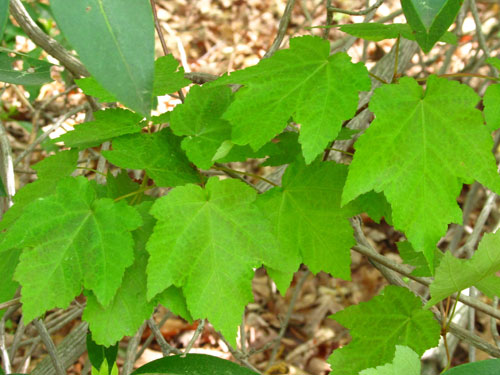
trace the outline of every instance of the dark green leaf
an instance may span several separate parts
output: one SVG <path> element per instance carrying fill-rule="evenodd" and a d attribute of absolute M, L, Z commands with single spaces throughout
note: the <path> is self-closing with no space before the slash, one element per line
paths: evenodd
<path fill-rule="evenodd" d="M 450 369 L 441 375 L 498 375 L 500 372 L 500 359 L 490 359 L 464 364 Z"/>
<path fill-rule="evenodd" d="M 86 339 L 87 351 L 89 359 L 93 367 L 97 369 L 100 369 L 103 362 L 106 359 L 108 366 L 109 372 L 110 374 L 114 363 L 116 361 L 118 350 L 118 344 L 108 347 L 95 343 L 92 338 L 92 334 L 89 332 Z"/>
<path fill-rule="evenodd" d="M 66 0 L 51 0 L 51 6 L 58 26 L 77 52 L 80 58 L 94 78 L 120 101 L 135 111 L 145 116 L 149 116 L 151 108 L 154 73 L 154 24 L 150 3 L 146 1 L 136 1 L 110 0 L 105 1 L 95 0 L 84 0 L 72 2 L 70 7 Z"/>
<path fill-rule="evenodd" d="M 0 197 L 6 197 L 7 195 L 7 194 L 4 183 L 3 184 L 3 180 L 0 176 Z"/>
<path fill-rule="evenodd" d="M 460 9 L 463 0 L 401 0 L 402 8 L 408 23 L 411 27 L 415 34 L 415 38 L 424 52 L 429 52 L 436 42 L 442 37 L 454 21 Z"/>
<path fill-rule="evenodd" d="M 86 94 L 94 97 L 98 99 L 102 102 L 116 102 L 118 101 L 114 95 L 110 93 L 93 77 L 88 77 L 84 78 L 75 80 L 75 82 L 82 91 Z"/>
<path fill-rule="evenodd" d="M 2 275 L 2 281 L 0 284 L 0 303 L 5 302 L 13 298 L 16 291 L 19 285 L 16 281 L 13 280 L 13 276 L 19 260 L 19 256 L 22 250 L 19 249 L 11 249 L 6 252 L 2 253 L 2 259 L 0 263 L 0 275 Z M 0 310 L 0 319 L 6 311 L 4 310 Z"/>
<path fill-rule="evenodd" d="M 7 23 L 9 12 L 8 10 L 9 6 L 9 0 L 0 0 L 0 40 L 2 40 L 3 33 L 6 25 Z"/>
<path fill-rule="evenodd" d="M 147 374 L 184 375 L 256 375 L 256 373 L 246 368 L 244 368 L 232 362 L 212 356 L 201 354 L 188 354 L 184 357 L 180 356 L 172 356 L 159 359 L 151 362 L 141 367 L 132 373 L 132 375 Z"/>
<path fill-rule="evenodd" d="M 41 85 L 52 81 L 50 74 L 50 70 L 53 65 L 45 61 L 31 58 L 23 55 L 18 55 L 15 57 L 9 57 L 5 52 L 0 52 L 0 81 L 14 84 L 25 85 Z"/>

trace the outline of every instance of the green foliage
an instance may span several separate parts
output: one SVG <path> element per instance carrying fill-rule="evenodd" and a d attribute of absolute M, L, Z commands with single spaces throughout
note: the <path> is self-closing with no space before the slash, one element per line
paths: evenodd
<path fill-rule="evenodd" d="M 83 177 L 77 178 L 65 178 L 58 182 L 56 192 L 48 197 L 36 200 L 25 207 L 23 214 L 9 229 L 0 244 L 0 251 L 6 251 L 15 247 L 24 249 L 14 277 L 23 287 L 22 294 L 23 312 L 26 323 L 53 307 L 66 307 L 81 290 L 82 286 L 92 291 L 103 305 L 108 306 L 119 287 L 125 270 L 133 261 L 133 243 L 130 231 L 141 225 L 141 219 L 134 208 L 121 202 L 115 203 L 110 199 L 97 199 L 93 185 Z"/>
<path fill-rule="evenodd" d="M 486 125 L 489 131 L 494 131 L 500 128 L 500 84 L 495 84 L 489 86 L 486 91 L 483 98 L 484 110 L 484 114 L 486 121 Z"/>
<path fill-rule="evenodd" d="M 413 78 L 403 77 L 398 84 L 385 85 L 378 88 L 371 99 L 369 107 L 376 117 L 372 124 L 356 143 L 356 152 L 349 168 L 349 173 L 343 193 L 343 202 L 347 203 L 359 195 L 372 189 L 383 192 L 391 206 L 394 226 L 404 232 L 416 251 L 422 251 L 433 269 L 435 244 L 445 234 L 449 223 L 460 223 L 462 214 L 456 200 L 464 181 L 469 183 L 475 180 L 500 193 L 500 178 L 496 170 L 495 158 L 491 152 L 493 141 L 483 122 L 482 114 L 475 107 L 480 98 L 470 87 L 430 75 L 425 92 Z"/>
<path fill-rule="evenodd" d="M 8 10 L 10 1 L 8 0 L 0 0 L 0 40 L 2 40 L 2 38 L 6 24 L 7 24 L 9 14 Z"/>
<path fill-rule="evenodd" d="M 89 0 L 77 2 L 69 6 L 65 0 L 52 0 L 50 4 L 58 26 L 78 54 L 80 58 L 92 75 L 104 88 L 115 96 L 118 100 L 143 116 L 149 116 L 151 111 L 154 73 L 154 23 L 150 4 L 144 1 L 136 2 L 128 2 L 125 7 L 122 0 L 110 0 L 103 2 L 96 0 Z"/>
<path fill-rule="evenodd" d="M 409 347 L 397 345 L 393 362 L 373 369 L 367 369 L 360 372 L 359 375 L 395 375 L 399 374 L 412 375 L 421 375 L 421 368 L 420 359 L 418 355 L 411 349 Z"/>
<path fill-rule="evenodd" d="M 88 356 L 91 363 L 94 368 L 100 369 L 104 361 L 107 363 L 108 367 L 112 367 L 116 360 L 118 352 L 118 345 L 115 345 L 108 348 L 104 346 L 96 344 L 93 339 L 91 333 L 87 334 L 86 344 Z"/>
<path fill-rule="evenodd" d="M 471 363 L 464 364 L 453 368 L 443 373 L 442 375 L 469 375 L 473 374 L 488 375 L 497 375 L 500 370 L 500 359 L 489 359 L 487 360 L 483 360 Z"/>
<path fill-rule="evenodd" d="M 86 122 L 75 127 L 74 130 L 64 134 L 57 139 L 65 143 L 65 145 L 70 147 L 85 148 L 97 146 L 104 142 L 117 137 L 128 134 L 139 133 L 142 127 L 140 124 L 142 117 L 128 110 L 117 108 L 94 112 L 95 120 L 90 122 Z"/>
<path fill-rule="evenodd" d="M 16 291 L 19 285 L 13 278 L 14 272 L 18 263 L 19 258 L 21 251 L 14 248 L 2 253 L 2 260 L 0 263 L 0 273 L 5 280 L 0 284 L 0 303 L 5 302 L 13 298 Z M 6 311 L 0 310 L 0 318 L 2 317 L 5 312 Z"/>
<path fill-rule="evenodd" d="M 251 188 L 236 180 L 225 180 L 221 181 L 214 177 L 209 179 L 204 189 L 192 184 L 173 189 L 168 195 L 157 200 L 151 211 L 158 221 L 147 246 L 150 257 L 148 265 L 148 297 L 151 298 L 172 285 L 182 288 L 193 319 L 208 318 L 215 328 L 223 333 L 230 343 L 235 344 L 236 330 L 241 321 L 245 305 L 252 300 L 251 282 L 253 274 L 252 269 L 263 264 L 279 270 L 293 270 L 295 266 L 280 254 L 276 240 L 271 232 L 269 223 L 254 204 L 256 193 Z"/>
<path fill-rule="evenodd" d="M 443 35 L 448 29 L 454 21 L 461 7 L 463 0 L 436 0 L 432 1 L 410 0 L 401 0 L 401 4 L 406 18 L 414 33 L 417 41 L 424 52 L 429 52 L 434 45 Z"/>
<path fill-rule="evenodd" d="M 463 290 L 471 286 L 475 286 L 485 294 L 491 297 L 500 296 L 500 277 L 495 275 L 500 269 L 500 251 L 498 251 L 500 244 L 500 231 L 495 234 L 486 234 L 481 241 L 478 249 L 471 258 L 466 260 L 457 258 L 447 251 L 436 270 L 435 277 L 430 287 L 431 298 L 426 305 L 433 305 L 456 292 Z"/>
<path fill-rule="evenodd" d="M 200 354 L 188 354 L 185 356 L 171 356 L 163 358 L 150 362 L 134 371 L 131 375 L 148 374 L 152 375 L 155 374 L 180 375 L 184 374 L 197 375 L 219 375 L 223 374 L 240 375 L 256 375 L 256 373 L 238 365 L 232 362 L 208 355 Z"/>
<path fill-rule="evenodd" d="M 361 370 L 386 364 L 392 361 L 395 353 L 396 345 L 403 345 L 410 348 L 419 355 L 423 354 L 426 349 L 437 346 L 440 335 L 440 325 L 434 320 L 432 312 L 423 309 L 420 299 L 407 289 L 394 286 L 387 286 L 381 295 L 374 297 L 370 301 L 351 306 L 331 316 L 334 320 L 349 328 L 353 340 L 350 344 L 334 351 L 329 359 L 334 375 L 357 375 Z M 390 334 L 380 327 L 390 327 Z"/>
<path fill-rule="evenodd" d="M 184 78 L 184 70 L 173 56 L 171 54 L 158 58 L 155 62 L 155 72 L 153 90 L 153 96 L 159 96 L 173 93 L 190 84 L 191 83 L 188 79 Z"/>
<path fill-rule="evenodd" d="M 199 182 L 200 178 L 196 171 L 188 164 L 186 156 L 183 153 L 180 146 L 180 138 L 173 135 L 169 129 L 165 129 L 155 133 L 142 133 L 122 136 L 114 139 L 112 143 L 113 151 L 103 151 L 103 154 L 107 160 L 113 164 L 122 168 L 139 169 L 145 170 L 148 176 L 152 178 L 157 186 L 161 186 L 170 187 L 190 183 Z"/>
<path fill-rule="evenodd" d="M 15 57 L 10 57 L 4 52 L 0 52 L 0 81 L 14 84 L 25 85 L 41 85 L 52 81 L 50 74 L 50 70 L 53 65 L 45 61 L 36 59 L 20 54 Z M 22 70 L 14 70 L 13 65 L 18 61 L 22 62 Z"/>
<path fill-rule="evenodd" d="M 369 91 L 370 81 L 365 67 L 361 64 L 352 64 L 348 55 L 340 52 L 329 57 L 329 42 L 317 37 L 306 36 L 291 39 L 289 49 L 279 51 L 271 58 L 262 60 L 256 65 L 220 78 L 210 85 L 240 84 L 245 87 L 236 93 L 235 98 L 223 117 L 233 124 L 232 139 L 235 144 L 243 145 L 249 144 L 254 150 L 258 149 L 284 129 L 290 117 L 302 127 L 299 138 L 306 163 L 312 162 L 337 135 L 343 122 L 355 114 L 357 107 L 359 91 Z"/>

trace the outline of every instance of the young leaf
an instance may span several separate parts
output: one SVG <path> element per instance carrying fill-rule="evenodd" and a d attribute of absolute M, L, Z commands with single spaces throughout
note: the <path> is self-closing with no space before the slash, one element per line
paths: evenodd
<path fill-rule="evenodd" d="M 16 58 L 8 56 L 6 52 L 0 52 L 0 81 L 14 84 L 38 86 L 53 81 L 50 75 L 50 70 L 53 65 L 45 61 L 19 55 Z M 16 61 L 22 61 L 22 70 L 14 70 L 13 66 Z"/>
<path fill-rule="evenodd" d="M 151 375 L 155 374 L 178 375 L 184 374 L 197 375 L 220 375 L 224 374 L 231 375 L 257 375 L 256 373 L 246 368 L 240 366 L 232 362 L 212 356 L 201 354 L 188 354 L 185 356 L 171 356 L 163 358 L 150 362 L 134 371 L 131 375 L 147 374 Z"/>
<path fill-rule="evenodd" d="M 206 86 L 202 87 L 198 86 L 193 86 L 188 94 L 184 103 L 176 107 L 172 113 L 170 125 L 173 133 L 179 136 L 186 136 L 182 141 L 181 146 L 186 152 L 189 159 L 201 169 L 209 169 L 214 163 L 214 157 L 222 142 L 231 138 L 231 127 L 230 123 L 221 117 L 231 102 L 233 96 L 230 88 L 226 86 L 214 87 Z"/>
<path fill-rule="evenodd" d="M 394 375 L 398 374 L 413 375 L 421 375 L 421 365 L 420 358 L 413 350 L 406 346 L 397 345 L 394 359 L 392 363 L 377 367 L 373 369 L 367 369 L 360 372 L 359 375 Z"/>
<path fill-rule="evenodd" d="M 467 363 L 450 369 L 441 374 L 443 375 L 469 375 L 473 374 L 482 375 L 496 375 L 500 373 L 500 359 L 489 359 L 487 360 L 483 360 L 471 363 Z"/>
<path fill-rule="evenodd" d="M 141 224 L 141 219 L 134 208 L 122 202 L 115 203 L 110 199 L 96 199 L 96 194 L 90 182 L 82 177 L 77 178 L 66 178 L 60 181 L 54 194 L 34 201 L 25 208 L 23 214 L 9 229 L 0 244 L 0 252 L 13 247 L 24 248 L 14 277 L 23 286 L 22 293 L 23 312 L 26 323 L 53 307 L 65 307 L 81 290 L 82 284 L 95 293 L 101 303 L 105 305 L 111 301 L 121 282 L 125 268 L 133 262 L 133 244 L 130 232 Z"/>
<path fill-rule="evenodd" d="M 375 91 L 369 107 L 376 117 L 371 125 L 355 144 L 356 152 L 349 168 L 349 173 L 341 201 L 346 203 L 361 194 L 373 189 L 378 192 L 382 191 L 392 207 L 392 217 L 395 228 L 403 230 L 416 251 L 423 251 L 432 269 L 436 243 L 445 233 L 449 223 L 459 223 L 462 219 L 462 213 L 456 201 L 463 181 L 470 182 L 474 179 L 500 193 L 500 178 L 497 173 L 495 159 L 491 151 L 493 144 L 491 136 L 483 124 L 482 113 L 475 108 L 479 98 L 470 87 L 435 76 L 429 76 L 426 92 L 413 78 L 402 78 L 398 84 L 384 85 Z"/>
<path fill-rule="evenodd" d="M 77 125 L 74 130 L 66 133 L 59 137 L 58 140 L 64 142 L 66 146 L 73 147 L 77 147 L 83 149 L 100 145 L 103 142 L 123 135 L 141 132 L 142 126 L 139 124 L 142 119 L 142 117 L 130 111 L 119 108 L 115 108 L 94 112 L 95 120 Z"/>
<path fill-rule="evenodd" d="M 495 84 L 489 86 L 486 91 L 483 98 L 484 110 L 484 114 L 486 121 L 486 125 L 489 131 L 494 131 L 500 128 L 500 84 Z"/>
<path fill-rule="evenodd" d="M 438 268 L 437 266 L 434 280 L 430 286 L 431 299 L 428 301 L 427 306 L 431 306 L 456 292 L 463 290 L 471 286 L 475 286 L 485 294 L 491 297 L 500 296 L 500 278 L 496 276 L 496 272 L 500 271 L 500 252 L 498 251 L 500 244 L 500 231 L 495 234 L 485 234 L 480 243 L 478 249 L 470 259 L 465 260 L 454 257 L 450 252 L 446 252 Z"/>
<path fill-rule="evenodd" d="M 129 1 L 124 5 L 122 0 L 109 0 L 104 2 L 97 0 L 88 0 L 75 2 L 69 7 L 66 0 L 52 0 L 50 5 L 59 28 L 77 52 L 80 58 L 94 78 L 120 101 L 135 111 L 146 117 L 150 114 L 152 99 L 154 68 L 154 25 L 151 7 L 149 3 L 144 1 Z"/>
<path fill-rule="evenodd" d="M 408 23 L 414 31 L 416 40 L 424 52 L 429 52 L 434 45 L 443 35 L 448 29 L 454 21 L 461 7 L 463 0 L 437 0 L 433 1 L 411 0 L 401 0 L 402 8 Z"/>
<path fill-rule="evenodd" d="M 57 183 L 60 179 L 70 176 L 77 166 L 78 154 L 77 150 L 60 151 L 52 156 L 48 157 L 31 167 L 38 172 L 38 180 L 26 185 L 20 190 L 16 194 L 13 198 L 15 203 L 5 214 L 0 222 L 0 230 L 7 228 L 21 216 L 25 207 L 30 203 L 39 198 L 45 197 L 54 194 Z"/>
<path fill-rule="evenodd" d="M 190 165 L 180 146 L 180 138 L 174 136 L 167 127 L 161 131 L 156 133 L 142 133 L 122 136 L 113 140 L 112 147 L 112 151 L 103 151 L 102 154 L 111 163 L 122 168 L 137 169 L 145 169 L 148 175 L 155 181 L 156 185 L 168 187 L 190 183 L 199 182 L 199 176 L 196 172 Z"/>
<path fill-rule="evenodd" d="M 246 86 L 237 92 L 234 100 L 223 117 L 233 124 L 232 139 L 234 143 L 242 145 L 249 144 L 256 151 L 284 129 L 290 117 L 293 116 L 294 121 L 302 125 L 299 139 L 306 163 L 312 162 L 336 136 L 340 130 L 342 122 L 352 117 L 357 109 L 359 91 L 369 91 L 370 81 L 366 67 L 361 63 L 353 64 L 346 53 L 338 53 L 331 56 L 329 42 L 318 37 L 304 36 L 290 40 L 290 49 L 280 50 L 273 57 L 261 60 L 258 65 L 222 77 L 209 85 L 240 84 Z"/>
<path fill-rule="evenodd" d="M 153 96 L 160 96 L 173 93 L 190 84 L 190 80 L 184 78 L 184 69 L 180 67 L 178 62 L 171 54 L 157 58 L 155 62 L 155 70 L 153 90 Z"/>
<path fill-rule="evenodd" d="M 151 212 L 158 220 L 147 246 L 150 257 L 148 265 L 148 298 L 153 297 L 171 285 L 183 288 L 189 310 L 194 319 L 208 318 L 215 328 L 223 333 L 230 343 L 235 344 L 236 332 L 246 304 L 253 300 L 251 284 L 254 268 L 265 264 L 278 269 L 294 266 L 287 264 L 279 252 L 275 237 L 270 233 L 269 223 L 255 206 L 256 192 L 238 180 L 219 180 L 214 177 L 208 180 L 205 189 L 191 184 L 173 189 L 169 194 L 156 201 Z"/>
<path fill-rule="evenodd" d="M 440 335 L 440 326 L 433 316 L 432 312 L 423 309 L 420 299 L 407 289 L 394 286 L 386 286 L 381 295 L 374 297 L 370 301 L 351 306 L 331 316 L 335 320 L 349 328 L 353 340 L 350 344 L 334 351 L 329 359 L 334 375 L 358 375 L 361 370 L 386 364 L 392 361 L 394 357 L 396 345 L 402 345 L 410 348 L 419 355 L 423 354 L 426 349 L 437 346 Z"/>
<path fill-rule="evenodd" d="M 280 290 L 286 290 L 292 278 L 293 274 L 299 267 L 301 263 L 305 263 L 313 273 L 324 271 L 335 277 L 350 280 L 350 265 L 351 261 L 350 248 L 355 244 L 352 227 L 347 219 L 356 214 L 350 207 L 341 208 L 340 201 L 343 186 L 347 173 L 347 167 L 333 162 L 316 162 L 308 166 L 302 162 L 298 161 L 289 165 L 283 177 L 282 187 L 276 187 L 263 194 L 258 196 L 257 203 L 265 215 L 269 217 L 274 232 L 278 240 L 282 256 L 287 256 L 295 265 L 286 278 L 283 274 L 276 281 Z M 272 269 L 270 273 L 274 277 Z"/>

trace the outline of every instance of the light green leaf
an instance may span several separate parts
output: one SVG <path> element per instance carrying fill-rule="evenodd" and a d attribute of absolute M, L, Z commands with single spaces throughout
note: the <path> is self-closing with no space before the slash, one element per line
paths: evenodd
<path fill-rule="evenodd" d="M 16 55 L 16 57 L 10 57 L 6 52 L 0 52 L 0 81 L 14 84 L 38 86 L 53 81 L 50 75 L 50 70 L 53 65 L 45 61 L 36 59 L 21 55 Z M 19 70 L 14 70 L 12 66 L 18 62 L 22 64 L 22 68 Z"/>
<path fill-rule="evenodd" d="M 381 295 L 374 297 L 370 301 L 351 306 L 330 317 L 349 329 L 353 341 L 348 345 L 334 351 L 328 361 L 331 365 L 333 375 L 358 375 L 361 370 L 386 364 L 392 361 L 395 353 L 396 345 L 401 345 L 409 347 L 418 355 L 422 355 L 426 349 L 437 346 L 440 335 L 440 326 L 433 316 L 432 312 L 423 309 L 420 299 L 407 289 L 394 286 L 386 286 Z"/>
<path fill-rule="evenodd" d="M 103 151 L 102 153 L 107 160 L 113 164 L 122 168 L 145 170 L 149 176 L 155 181 L 156 185 L 168 187 L 180 185 L 192 182 L 199 182 L 199 177 L 195 170 L 190 166 L 186 157 L 183 153 L 180 147 L 180 138 L 174 136 L 168 127 L 159 132 L 150 134 L 146 133 L 127 135 L 114 139 L 112 145 L 113 151 Z"/>
<path fill-rule="evenodd" d="M 85 122 L 76 126 L 74 130 L 60 136 L 57 140 L 64 142 L 66 146 L 82 148 L 82 149 L 97 146 L 106 141 L 122 135 L 140 133 L 142 128 L 140 124 L 142 117 L 130 111 L 119 108 L 115 108 L 94 112 L 95 120 L 90 122 Z"/>
<path fill-rule="evenodd" d="M 67 39 L 77 52 L 80 58 L 94 78 L 108 91 L 114 95 L 122 103 L 144 116 L 149 117 L 151 108 L 154 73 L 154 25 L 152 11 L 150 3 L 146 1 L 100 0 L 85 0 L 74 2 L 69 7 L 66 0 L 51 0 L 50 4 L 58 26 Z"/>
<path fill-rule="evenodd" d="M 351 261 L 350 248 L 355 244 L 352 227 L 347 219 L 356 214 L 350 207 L 341 208 L 340 201 L 343 186 L 347 173 L 347 166 L 331 162 L 316 162 L 308 166 L 298 161 L 289 165 L 283 177 L 282 187 L 276 187 L 263 194 L 258 196 L 257 203 L 265 215 L 269 217 L 274 232 L 278 240 L 282 256 L 288 258 L 295 266 L 291 268 L 287 278 L 282 274 L 277 282 L 278 288 L 282 291 L 286 290 L 294 272 L 298 269 L 301 263 L 305 263 L 313 273 L 324 271 L 335 277 L 350 280 L 350 265 Z M 286 282 L 285 286 L 281 281 Z"/>
<path fill-rule="evenodd" d="M 7 228 L 19 218 L 23 212 L 24 208 L 30 203 L 39 198 L 48 196 L 54 193 L 58 181 L 63 178 L 70 176 L 77 166 L 78 154 L 77 150 L 59 151 L 54 155 L 46 158 L 31 167 L 38 172 L 38 180 L 26 185 L 20 190 L 16 194 L 13 199 L 15 204 L 7 211 L 0 222 L 0 230 Z"/>
<path fill-rule="evenodd" d="M 393 225 L 404 232 L 416 251 L 423 251 L 432 269 L 436 243 L 446 232 L 449 223 L 461 223 L 462 213 L 456 201 L 464 181 L 470 184 L 474 179 L 495 191 L 500 193 L 500 178 L 496 170 L 495 158 L 491 152 L 493 141 L 490 134 L 484 125 L 481 112 L 475 108 L 479 98 L 470 87 L 435 76 L 429 76 L 426 92 L 413 78 L 402 78 L 398 84 L 384 85 L 375 91 L 369 106 L 376 118 L 355 144 L 356 152 L 352 161 L 342 199 L 344 204 L 369 190 L 382 191 L 392 207 Z"/>
<path fill-rule="evenodd" d="M 443 35 L 448 29 L 454 21 L 461 7 L 463 0 L 401 0 L 401 5 L 408 23 L 414 31 L 416 40 L 424 52 L 429 52 L 434 45 Z"/>
<path fill-rule="evenodd" d="M 367 369 L 360 372 L 359 375 L 399 375 L 403 374 L 408 375 L 421 375 L 421 368 L 420 357 L 411 349 L 409 347 L 397 345 L 395 355 L 393 362 L 373 369 Z"/>
<path fill-rule="evenodd" d="M 500 58 L 496 57 L 489 57 L 491 58 L 487 58 L 485 62 L 489 64 L 495 68 L 500 71 Z"/>
<path fill-rule="evenodd" d="M 478 249 L 470 259 L 460 259 L 453 256 L 450 252 L 446 252 L 438 268 L 437 266 L 434 280 L 430 286 L 431 299 L 428 301 L 427 306 L 431 306 L 453 294 L 474 285 L 485 294 L 491 297 L 500 296 L 500 277 L 496 277 L 496 272 L 500 271 L 500 251 L 498 251 L 500 244 L 500 231 L 495 234 L 485 234 L 479 245 Z"/>
<path fill-rule="evenodd" d="M 186 356 L 182 355 L 171 356 L 163 358 L 150 362 L 134 371 L 132 375 L 146 374 L 153 375 L 163 374 L 170 375 L 185 375 L 183 374 L 195 375 L 258 375 L 256 373 L 246 368 L 240 366 L 230 361 L 215 357 L 203 354 L 187 354 Z"/>
<path fill-rule="evenodd" d="M 94 97 L 98 99 L 103 102 L 109 103 L 118 101 L 114 95 L 110 93 L 93 77 L 87 77 L 80 79 L 76 79 L 75 82 L 82 91 L 86 94 Z"/>
<path fill-rule="evenodd" d="M 208 318 L 216 330 L 220 330 L 230 343 L 235 344 L 236 332 L 241 320 L 245 305 L 253 300 L 251 284 L 254 268 L 264 264 L 279 269 L 288 266 L 279 252 L 275 238 L 270 232 L 270 225 L 254 204 L 257 192 L 238 180 L 219 180 L 214 177 L 208 180 L 205 189 L 191 184 L 173 189 L 169 194 L 157 200 L 151 211 L 158 221 L 147 246 L 150 257 L 148 265 L 148 297 L 153 297 L 171 285 L 182 287 L 189 311 L 194 319 Z"/>
<path fill-rule="evenodd" d="M 222 142 L 231 138 L 231 124 L 226 120 L 222 119 L 222 116 L 231 102 L 233 96 L 230 88 L 226 86 L 214 87 L 206 86 L 202 87 L 198 86 L 193 86 L 182 105 L 177 105 L 171 115 L 171 128 L 174 133 L 179 136 L 186 136 L 182 141 L 181 146 L 186 152 L 189 159 L 200 168 L 205 169 L 209 169 L 214 163 L 213 159 Z"/>
<path fill-rule="evenodd" d="M 495 84 L 489 86 L 486 91 L 483 98 L 484 110 L 484 114 L 486 121 L 486 125 L 489 131 L 494 131 L 500 128 L 500 84 Z"/>
<path fill-rule="evenodd" d="M 191 322 L 194 320 L 191 315 L 188 309 L 185 297 L 181 289 L 174 286 L 170 286 L 164 291 L 159 295 L 157 296 L 156 300 L 170 311 L 186 320 L 186 321 Z"/>
<path fill-rule="evenodd" d="M 422 252 L 416 252 L 408 241 L 397 242 L 398 250 L 402 259 L 404 263 L 416 267 L 412 270 L 411 274 L 415 276 L 422 277 L 428 277 L 433 276 L 434 271 L 430 269 L 427 261 L 425 257 Z M 435 261 L 435 266 L 438 267 L 443 257 L 443 253 L 436 248 L 434 257 Z"/>
<path fill-rule="evenodd" d="M 122 202 L 115 203 L 110 199 L 96 199 L 96 194 L 90 182 L 82 177 L 77 178 L 66 178 L 60 181 L 54 194 L 34 201 L 25 208 L 23 214 L 9 229 L 0 244 L 0 252 L 13 247 L 24 248 L 14 277 L 23 287 L 22 292 L 23 314 L 27 322 L 54 307 L 66 307 L 76 295 L 80 294 L 82 285 L 95 293 L 101 303 L 105 305 L 111 301 L 121 282 L 125 268 L 133 262 L 133 244 L 130 232 L 141 224 L 141 220 L 135 209 Z"/>
<path fill-rule="evenodd" d="M 153 96 L 160 96 L 173 93 L 190 84 L 190 80 L 184 78 L 184 69 L 180 67 L 178 62 L 171 54 L 158 58 L 155 62 L 155 71 L 153 91 Z"/>
<path fill-rule="evenodd" d="M 280 50 L 273 57 L 261 60 L 258 65 L 222 77 L 209 85 L 232 84 L 241 84 L 245 86 L 236 93 L 235 99 L 223 116 L 233 124 L 232 139 L 234 143 L 242 145 L 249 144 L 256 151 L 284 129 L 290 117 L 302 127 L 299 139 L 306 162 L 310 163 L 322 152 L 329 142 L 335 139 L 341 128 L 342 122 L 352 117 L 357 109 L 359 91 L 367 91 L 371 88 L 367 70 L 362 63 L 352 64 L 348 55 L 344 53 L 338 53 L 330 56 L 330 47 L 329 42 L 318 37 L 304 36 L 290 40 L 290 49 Z"/>

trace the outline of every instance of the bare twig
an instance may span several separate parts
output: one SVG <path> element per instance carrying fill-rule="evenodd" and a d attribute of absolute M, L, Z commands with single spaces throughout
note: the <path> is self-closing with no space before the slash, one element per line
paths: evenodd
<path fill-rule="evenodd" d="M 90 74 L 82 63 L 65 49 L 56 41 L 43 32 L 30 16 L 22 4 L 21 0 L 10 0 L 10 13 L 33 42 L 55 58 L 76 77 L 85 76 L 89 76 Z"/>
<path fill-rule="evenodd" d="M 183 354 L 181 353 L 183 352 L 167 343 L 156 323 L 153 318 L 149 318 L 147 322 L 155 338 L 161 349 L 164 356 L 167 356 L 172 353 L 179 354 Z"/>
<path fill-rule="evenodd" d="M 288 0 L 282 17 L 281 17 L 278 28 L 278 33 L 270 48 L 262 58 L 268 58 L 272 56 L 280 47 L 286 33 L 286 31 L 290 22 L 292 10 L 296 0 Z"/>
<path fill-rule="evenodd" d="M 12 371 L 11 363 L 9 355 L 7 349 L 5 339 L 5 319 L 1 319 L 0 322 L 0 354 L 4 368 L 6 374 L 10 374 Z"/>
<path fill-rule="evenodd" d="M 198 325 L 193 335 L 193 336 L 186 347 L 185 351 L 183 352 L 183 356 L 184 355 L 188 354 L 190 350 L 191 350 L 199 336 L 202 332 L 204 328 L 205 324 L 205 319 L 202 319 Z"/>
<path fill-rule="evenodd" d="M 125 361 L 122 370 L 122 375 L 128 375 L 132 372 L 133 368 L 136 358 L 136 354 L 142 335 L 142 334 L 147 324 L 146 321 L 139 329 L 137 333 L 131 338 L 128 344 Z"/>
<path fill-rule="evenodd" d="M 149 346 L 155 337 L 154 334 L 148 336 L 148 337 L 143 344 L 141 348 L 136 354 L 135 361 L 136 361 L 141 357 L 144 352 Z M 168 311 L 157 325 L 158 329 L 161 330 L 161 328 L 165 323 L 172 315 L 173 314 L 169 312 Z"/>
<path fill-rule="evenodd" d="M 359 16 L 360 15 L 366 15 L 371 12 L 375 10 L 382 5 L 382 4 L 384 0 L 376 0 L 378 1 L 371 6 L 359 11 L 346 10 L 341 8 L 337 8 L 332 6 L 327 7 L 327 10 L 330 11 L 338 13 L 343 13 L 343 14 Z"/>
<path fill-rule="evenodd" d="M 8 308 L 12 306 L 20 306 L 20 297 L 16 297 L 11 300 L 1 303 L 0 304 L 0 310 Z"/>
<path fill-rule="evenodd" d="M 0 207 L 0 220 L 4 212 L 12 206 L 12 198 L 15 193 L 15 180 L 13 160 L 12 156 L 12 152 L 9 140 L 3 124 L 0 124 L 0 178 L 3 182 L 7 195 L 5 198 L 1 198 Z M 0 303 L 0 309 L 4 308 L 6 307 L 1 307 L 2 305 Z"/>
<path fill-rule="evenodd" d="M 55 346 L 46 328 L 41 319 L 34 319 L 33 323 L 38 331 L 42 341 L 46 348 L 52 361 L 53 366 L 57 375 L 66 375 L 65 370 L 59 357 Z"/>
<path fill-rule="evenodd" d="M 41 135 L 24 151 L 18 156 L 14 162 L 14 167 L 20 162 L 29 154 L 41 143 L 48 138 L 51 133 L 56 130 L 63 125 L 66 120 L 87 108 L 87 104 L 84 104 L 73 109 L 65 114 L 54 124 L 46 131 Z"/>

